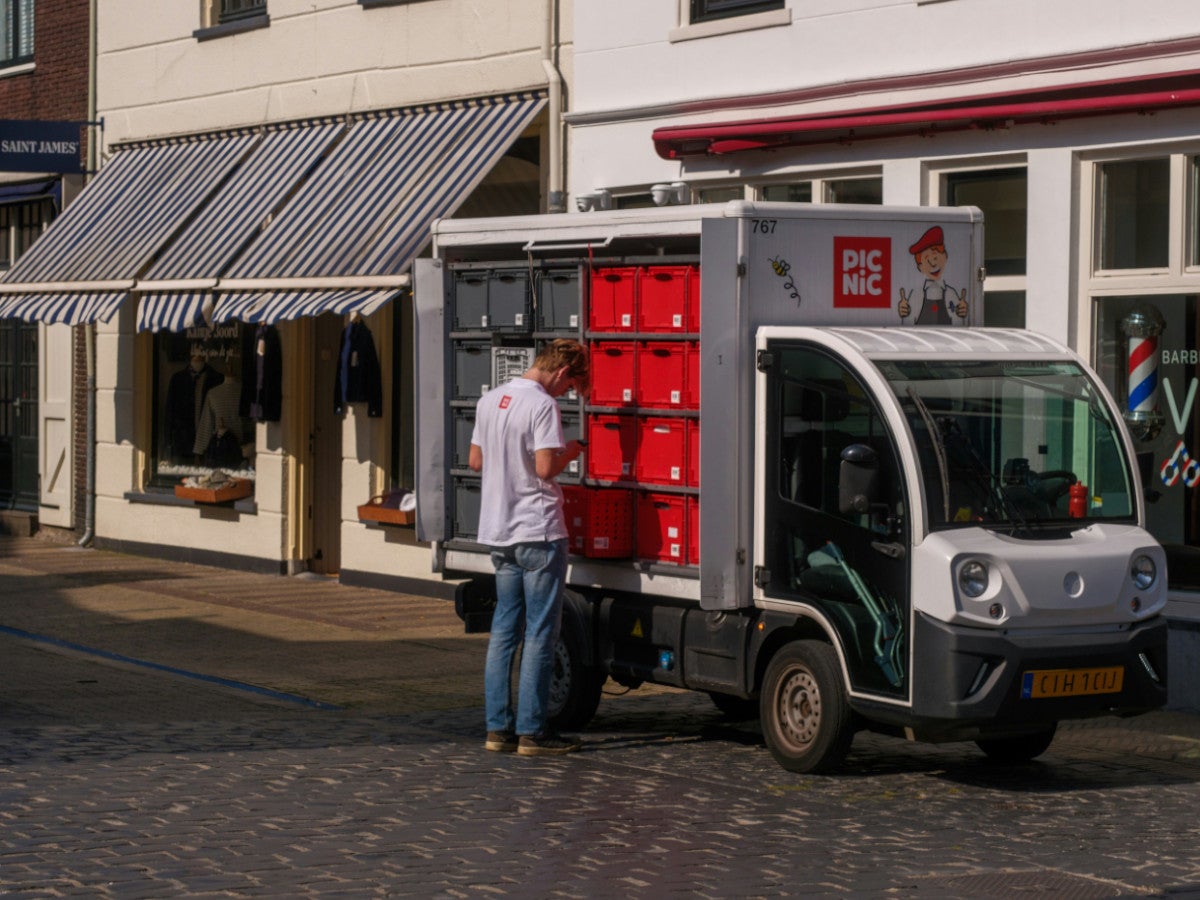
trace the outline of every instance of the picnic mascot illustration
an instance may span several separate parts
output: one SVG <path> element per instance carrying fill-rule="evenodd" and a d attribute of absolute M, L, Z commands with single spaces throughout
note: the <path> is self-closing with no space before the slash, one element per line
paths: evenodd
<path fill-rule="evenodd" d="M 943 281 L 948 255 L 945 248 L 943 231 L 940 226 L 932 226 L 908 250 L 914 257 L 917 269 L 926 278 L 919 292 L 915 290 L 910 292 L 900 289 L 900 301 L 896 309 L 902 321 L 913 315 L 913 325 L 949 325 L 954 324 L 951 312 L 960 319 L 965 319 L 968 311 L 965 288 L 959 292 Z"/>

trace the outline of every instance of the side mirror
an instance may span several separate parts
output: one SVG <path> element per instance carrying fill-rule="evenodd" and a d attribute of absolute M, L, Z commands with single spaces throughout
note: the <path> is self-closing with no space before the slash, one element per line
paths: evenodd
<path fill-rule="evenodd" d="M 879 471 L 878 457 L 874 449 L 864 444 L 850 444 L 842 450 L 839 473 L 838 496 L 838 507 L 841 514 L 867 514 L 877 499 Z"/>

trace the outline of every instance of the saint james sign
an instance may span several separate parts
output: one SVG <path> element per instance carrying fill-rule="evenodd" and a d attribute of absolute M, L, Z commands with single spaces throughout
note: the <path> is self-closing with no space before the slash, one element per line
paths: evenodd
<path fill-rule="evenodd" d="M 84 170 L 81 152 L 81 128 L 84 123 L 76 122 L 18 120 L 0 120 L 0 171 L 62 173 L 76 173 Z"/>

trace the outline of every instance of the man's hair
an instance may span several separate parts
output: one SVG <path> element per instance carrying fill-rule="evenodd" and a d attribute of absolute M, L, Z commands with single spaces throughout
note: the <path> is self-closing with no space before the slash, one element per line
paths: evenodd
<path fill-rule="evenodd" d="M 575 379 L 581 392 L 586 392 L 590 379 L 590 368 L 586 348 L 574 339 L 556 339 L 544 347 L 535 360 L 533 368 L 548 372 L 554 372 L 566 366 L 571 377 Z"/>

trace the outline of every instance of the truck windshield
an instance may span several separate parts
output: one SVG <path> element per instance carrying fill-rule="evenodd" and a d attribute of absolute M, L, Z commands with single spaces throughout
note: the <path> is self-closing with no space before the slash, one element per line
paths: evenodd
<path fill-rule="evenodd" d="M 1116 424 L 1098 395 L 1098 389 L 1079 366 L 1071 362 L 990 362 L 888 361 L 878 364 L 904 409 L 916 445 L 932 529 L 984 526 L 1015 530 L 1076 525 L 1081 517 L 1090 520 L 1129 520 L 1134 516 L 1132 476 Z"/>

